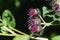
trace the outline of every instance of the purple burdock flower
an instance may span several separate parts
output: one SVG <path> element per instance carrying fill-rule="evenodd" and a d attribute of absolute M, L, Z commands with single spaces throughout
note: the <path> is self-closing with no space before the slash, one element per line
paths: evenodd
<path fill-rule="evenodd" d="M 56 11 L 60 11 L 60 4 L 54 4 L 52 7 L 53 10 Z"/>
<path fill-rule="evenodd" d="M 58 4 L 54 4 L 56 5 L 53 5 L 52 9 L 56 11 L 57 10 L 59 9 L 59 5 Z"/>
<path fill-rule="evenodd" d="M 38 27 L 35 22 L 37 21 L 34 19 L 30 19 L 29 24 L 29 28 L 31 31 L 32 32 L 37 32 L 38 31 Z"/>
<path fill-rule="evenodd" d="M 30 7 L 29 13 L 29 17 L 28 22 L 29 30 L 31 30 L 31 32 L 35 33 L 41 31 L 39 30 L 43 27 L 40 26 L 41 20 L 37 17 L 39 16 L 35 16 L 39 13 L 39 10 L 31 8 Z"/>
<path fill-rule="evenodd" d="M 30 18 L 31 17 L 37 14 L 37 13 L 36 9 L 30 8 L 29 13 Z"/>
<path fill-rule="evenodd" d="M 40 31 L 40 27 L 37 23 L 36 25 L 36 19 L 32 19 L 28 22 L 30 22 L 29 25 L 29 29 L 32 31 L 30 32 L 36 33 L 34 32 L 39 32 Z"/>
<path fill-rule="evenodd" d="M 58 0 L 53 0 L 51 1 L 55 1 L 53 5 L 52 6 L 53 11 L 54 10 L 56 15 L 59 16 L 60 16 L 60 3 L 59 5 Z"/>
<path fill-rule="evenodd" d="M 35 25 L 35 19 L 31 19 L 30 22 L 31 25 Z"/>
<path fill-rule="evenodd" d="M 35 32 L 39 32 L 39 30 L 40 30 L 38 25 L 33 25 L 32 29 L 30 30 L 35 33 Z"/>

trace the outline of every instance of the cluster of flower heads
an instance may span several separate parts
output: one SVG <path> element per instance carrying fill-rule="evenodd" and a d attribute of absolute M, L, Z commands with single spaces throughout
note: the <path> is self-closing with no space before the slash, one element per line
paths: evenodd
<path fill-rule="evenodd" d="M 41 27 L 42 28 L 40 24 L 41 24 L 41 20 L 39 19 L 38 14 L 40 13 L 39 9 L 30 8 L 29 11 L 29 17 L 28 22 L 29 30 L 31 30 L 31 32 L 35 33 L 40 31 Z"/>
<path fill-rule="evenodd" d="M 58 0 L 52 0 L 52 9 L 56 12 L 54 13 L 58 16 L 60 16 L 60 1 Z"/>

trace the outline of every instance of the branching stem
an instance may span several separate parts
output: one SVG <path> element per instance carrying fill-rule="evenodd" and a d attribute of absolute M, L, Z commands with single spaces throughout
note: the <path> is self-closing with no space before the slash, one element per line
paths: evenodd
<path fill-rule="evenodd" d="M 45 22 L 41 16 L 42 15 L 38 15 L 39 17 L 43 22 L 44 24 Z"/>

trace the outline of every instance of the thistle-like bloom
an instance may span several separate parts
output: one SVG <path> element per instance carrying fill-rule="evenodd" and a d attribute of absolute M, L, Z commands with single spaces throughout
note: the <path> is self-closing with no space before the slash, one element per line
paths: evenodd
<path fill-rule="evenodd" d="M 38 25 L 34 25 L 30 28 L 31 32 L 36 33 L 34 32 L 39 32 L 40 30 Z"/>
<path fill-rule="evenodd" d="M 42 27 L 40 26 L 40 22 L 41 23 L 39 19 L 31 19 L 29 22 L 29 28 L 31 31 L 32 32 L 39 32 Z"/>
<path fill-rule="evenodd" d="M 53 11 L 54 10 L 56 15 L 59 16 L 60 16 L 60 1 L 56 0 L 51 0 L 55 2 L 53 4 L 52 7 Z"/>
<path fill-rule="evenodd" d="M 58 4 L 54 4 L 56 5 L 53 5 L 52 9 L 54 10 L 58 10 L 59 9 L 59 5 Z"/>
<path fill-rule="evenodd" d="M 37 13 L 36 9 L 30 8 L 29 13 L 30 18 L 31 17 L 37 14 Z"/>
<path fill-rule="evenodd" d="M 52 7 L 52 9 L 56 11 L 60 11 L 60 4 L 54 4 Z"/>
<path fill-rule="evenodd" d="M 37 17 L 39 16 L 35 16 L 39 13 L 39 10 L 37 9 L 30 9 L 29 12 L 29 17 L 28 22 L 29 30 L 31 30 L 31 32 L 35 33 L 41 31 L 39 30 L 43 27 L 40 26 L 41 20 Z"/>

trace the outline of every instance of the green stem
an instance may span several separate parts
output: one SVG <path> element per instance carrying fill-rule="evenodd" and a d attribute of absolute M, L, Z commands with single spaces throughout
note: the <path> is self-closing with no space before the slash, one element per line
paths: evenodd
<path fill-rule="evenodd" d="M 44 23 L 45 23 L 44 19 L 40 16 L 42 15 L 38 15 L 39 17 L 43 22 Z"/>
<path fill-rule="evenodd" d="M 50 26 L 55 26 L 60 25 L 60 24 L 53 24 Z"/>
<path fill-rule="evenodd" d="M 32 39 L 36 39 L 34 38 L 36 37 L 32 36 L 34 34 L 29 35 L 25 33 L 14 28 L 10 26 L 9 27 L 10 29 L 17 32 L 22 34 L 26 36 L 28 36 Z"/>
<path fill-rule="evenodd" d="M 4 20 L 0 19 L 0 20 L 3 24 L 3 21 Z"/>
<path fill-rule="evenodd" d="M 25 33 L 14 28 L 10 26 L 9 27 L 10 29 L 19 33 L 24 35 L 29 36 L 29 35 Z"/>
<path fill-rule="evenodd" d="M 29 35 L 23 32 L 13 28 L 14 27 L 9 26 L 9 28 L 13 30 L 26 36 L 28 36 L 32 39 L 36 39 L 34 38 L 36 37 L 32 36 L 34 34 Z"/>
<path fill-rule="evenodd" d="M 16 35 L 16 33 L 7 27 L 5 26 L 3 26 L 3 30 L 4 29 L 13 34 Z"/>
<path fill-rule="evenodd" d="M 24 35 L 29 36 L 29 35 L 25 33 L 14 28 L 9 25 L 9 28 L 12 30 Z M 3 23 L 4 22 L 1 18 L 0 21 Z"/>
<path fill-rule="evenodd" d="M 0 33 L 1 36 L 20 36 L 20 34 L 15 34 L 17 35 L 12 34 L 8 34 Z"/>

